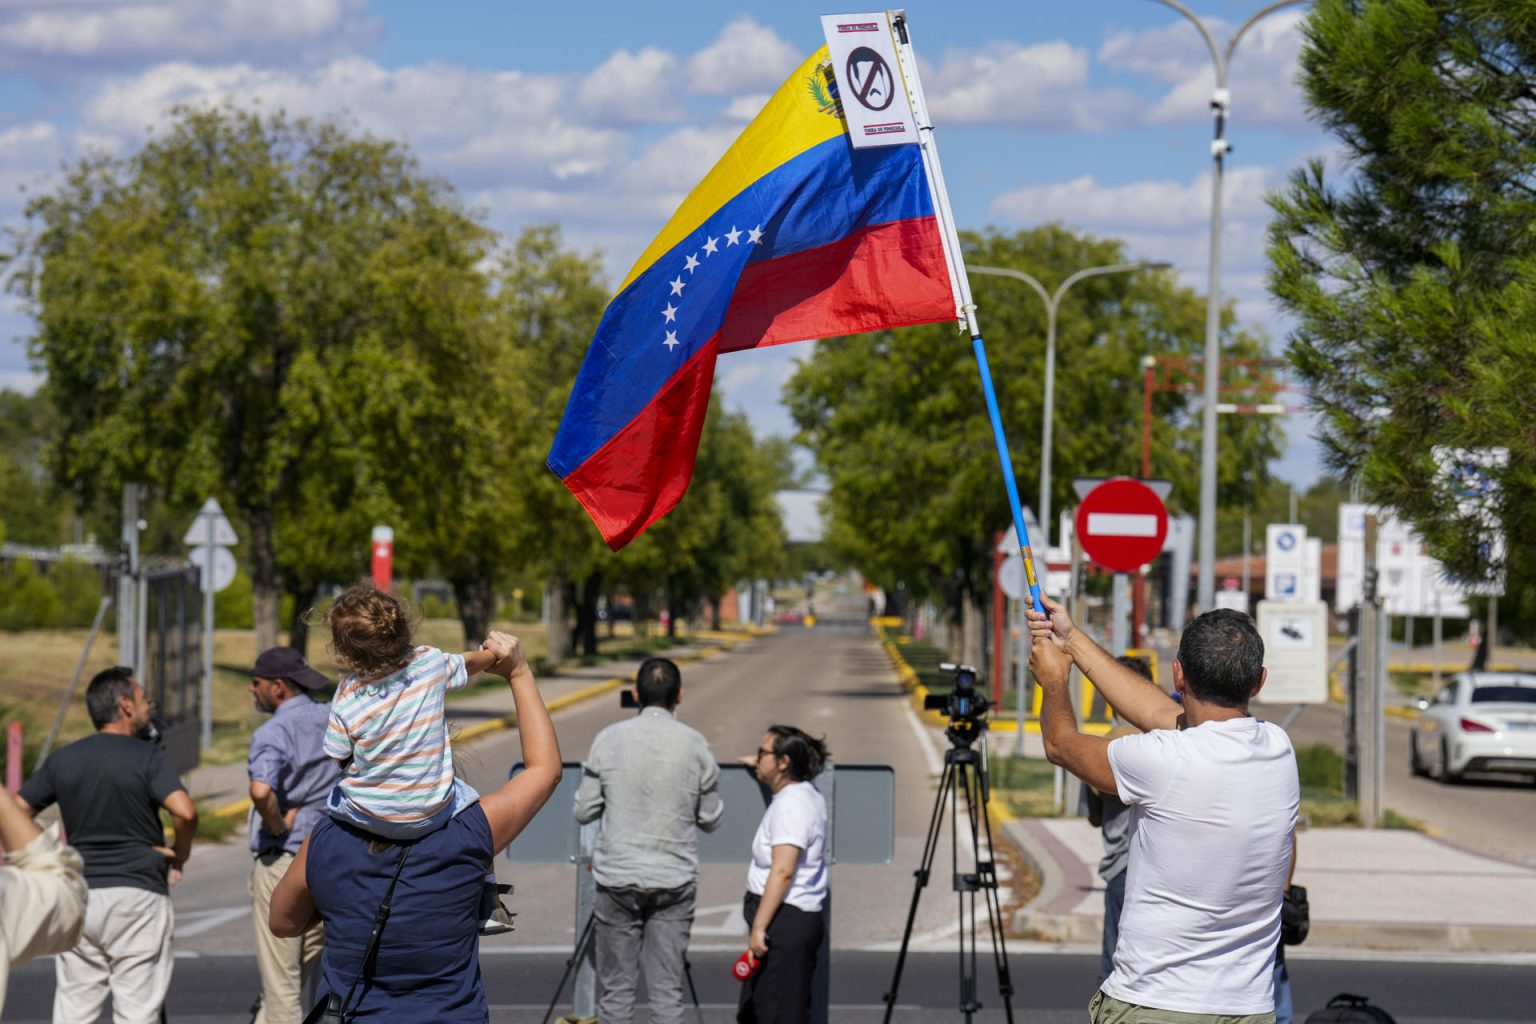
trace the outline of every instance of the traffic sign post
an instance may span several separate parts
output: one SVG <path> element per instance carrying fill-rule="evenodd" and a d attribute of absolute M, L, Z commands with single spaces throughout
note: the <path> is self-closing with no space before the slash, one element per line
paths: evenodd
<path fill-rule="evenodd" d="M 234 578 L 236 569 L 234 557 L 225 546 L 237 544 L 238 538 L 216 499 L 211 496 L 204 504 L 182 541 L 193 548 L 188 559 L 200 569 L 201 587 L 204 597 L 203 636 L 203 681 L 201 706 L 201 748 L 205 751 L 211 746 L 214 616 L 214 594 L 226 588 Z"/>
<path fill-rule="evenodd" d="M 1136 573 L 1139 582 L 1140 570 L 1162 552 L 1168 531 L 1168 517 L 1164 499 L 1172 485 L 1166 481 L 1143 481 L 1127 477 L 1118 477 L 1100 481 L 1078 479 L 1074 484 L 1081 498 L 1075 521 L 1076 531 L 1086 555 L 1097 564 L 1117 574 Z M 1128 640 L 1118 647 L 1140 646 L 1143 614 L 1142 588 L 1138 585 L 1132 612 L 1132 627 L 1128 638 L 1123 630 L 1125 585 L 1123 580 L 1115 584 L 1114 592 L 1119 599 L 1113 613 L 1115 640 Z"/>

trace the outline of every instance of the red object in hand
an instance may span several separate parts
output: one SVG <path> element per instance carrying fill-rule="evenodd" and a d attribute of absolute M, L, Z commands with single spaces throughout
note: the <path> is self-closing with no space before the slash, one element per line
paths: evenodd
<path fill-rule="evenodd" d="M 743 953 L 733 965 L 732 973 L 736 980 L 744 982 L 752 977 L 761 967 L 761 958 L 754 960 L 752 954 L 748 951 Z"/>

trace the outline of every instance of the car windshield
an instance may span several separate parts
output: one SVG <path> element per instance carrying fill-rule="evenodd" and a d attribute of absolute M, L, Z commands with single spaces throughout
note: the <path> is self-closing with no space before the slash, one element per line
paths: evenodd
<path fill-rule="evenodd" d="M 1473 703 L 1536 703 L 1536 687 L 1508 685 L 1475 687 L 1471 697 Z"/>

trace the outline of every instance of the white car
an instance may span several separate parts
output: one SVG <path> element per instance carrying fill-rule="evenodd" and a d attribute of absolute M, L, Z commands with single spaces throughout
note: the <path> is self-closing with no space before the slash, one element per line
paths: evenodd
<path fill-rule="evenodd" d="M 1536 673 L 1481 672 L 1455 674 L 1431 700 L 1419 699 L 1420 712 L 1410 738 L 1410 766 L 1415 775 L 1432 775 L 1443 782 L 1453 782 L 1469 771 L 1521 772 L 1536 775 Z"/>

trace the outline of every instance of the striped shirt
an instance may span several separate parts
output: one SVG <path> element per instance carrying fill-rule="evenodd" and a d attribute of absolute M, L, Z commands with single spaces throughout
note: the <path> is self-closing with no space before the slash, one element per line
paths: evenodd
<path fill-rule="evenodd" d="M 451 798 L 454 776 L 444 709 L 445 691 L 465 687 L 469 681 L 463 656 L 424 646 L 417 649 L 407 667 L 377 679 L 344 678 L 331 702 L 323 752 L 344 763 L 340 789 L 351 805 L 384 822 L 413 822 L 441 812 Z"/>

